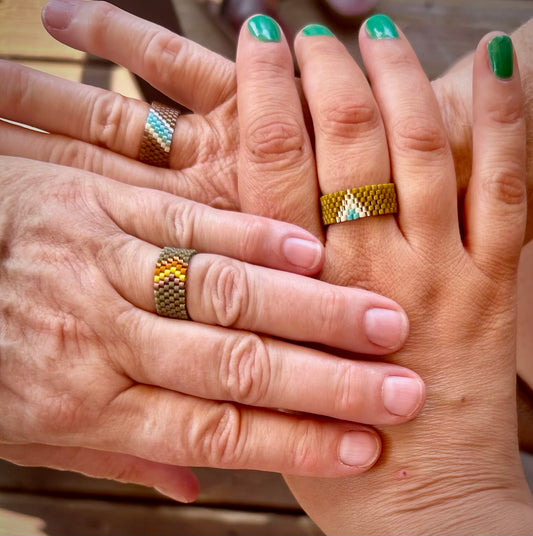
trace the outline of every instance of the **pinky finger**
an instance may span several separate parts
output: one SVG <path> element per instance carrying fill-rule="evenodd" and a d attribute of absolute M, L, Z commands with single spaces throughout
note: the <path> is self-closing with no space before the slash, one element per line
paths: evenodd
<path fill-rule="evenodd" d="M 198 497 L 199 487 L 197 478 L 189 468 L 154 462 L 126 454 L 75 447 L 58 447 L 49 445 L 33 444 L 26 445 L 0 445 L 0 457 L 22 466 L 46 466 L 54 469 L 78 472 L 91 477 L 108 479 L 126 483 L 137 484 L 154 488 L 161 493 L 175 500 L 182 502 L 192 502 Z"/>
<path fill-rule="evenodd" d="M 526 216 L 526 134 L 523 96 L 520 78 L 511 40 L 509 36 L 493 33 L 484 37 L 476 51 L 474 62 L 474 130 L 473 171 L 465 202 L 466 216 L 466 244 L 478 266 L 483 270 L 491 270 L 494 275 L 504 276 L 510 272 L 514 273 L 522 243 Z M 494 258 L 498 261 L 494 267 Z"/>

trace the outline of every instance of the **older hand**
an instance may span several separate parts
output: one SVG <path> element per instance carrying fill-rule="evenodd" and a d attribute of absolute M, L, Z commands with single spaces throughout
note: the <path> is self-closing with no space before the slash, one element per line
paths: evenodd
<path fill-rule="evenodd" d="M 296 38 L 295 48 L 302 75 L 302 84 L 313 121 L 319 186 L 324 194 L 348 188 L 394 181 L 398 194 L 399 216 L 370 217 L 327 227 L 326 262 L 321 277 L 339 284 L 363 286 L 395 297 L 409 312 L 412 332 L 406 347 L 390 357 L 392 362 L 413 367 L 427 382 L 428 396 L 426 407 L 417 420 L 396 429 L 381 428 L 387 450 L 377 467 L 358 478 L 337 481 L 287 478 L 299 501 L 325 531 L 337 533 L 517 533 L 531 529 L 533 522 L 532 500 L 521 469 L 516 440 L 515 371 L 515 303 L 516 271 L 526 218 L 525 128 L 520 80 L 508 41 L 494 34 L 482 40 L 475 59 L 473 172 L 464 204 L 458 215 L 454 162 L 432 89 L 407 41 L 388 18 L 377 15 L 361 31 L 360 46 L 373 90 L 340 42 L 320 26 L 307 28 Z M 239 110 L 253 110 L 255 117 L 264 117 L 272 102 L 292 103 L 296 88 L 290 86 L 286 68 L 266 69 L 265 65 L 287 65 L 285 41 L 255 39 L 249 25 L 241 31 L 237 63 Z M 271 185 L 269 174 L 254 182 L 260 212 L 265 202 L 279 207 L 279 218 L 291 218 L 297 209 Z M 498 77 L 491 71 L 487 44 L 492 38 L 491 47 L 500 47 L 491 58 Z M 247 78 L 254 82 L 255 92 L 247 92 Z M 285 111 L 290 118 L 299 112 Z"/>
<path fill-rule="evenodd" d="M 290 270 L 306 274 L 316 273 L 323 261 L 321 244 L 312 235 L 292 225 L 256 217 L 213 209 L 163 192 L 126 185 L 82 170 L 5 156 L 1 157 L 0 263 L 0 404 L 5 410 L 0 429 L 0 456 L 22 463 L 46 465 L 153 485 L 175 498 L 191 500 L 198 491 L 193 475 L 174 466 L 189 465 L 260 469 L 312 475 L 335 476 L 361 473 L 379 457 L 380 437 L 370 428 L 352 423 L 402 423 L 416 415 L 424 401 L 424 387 L 418 375 L 400 366 L 347 360 L 266 336 L 254 335 L 253 331 L 285 339 L 302 340 L 380 354 L 401 346 L 407 334 L 407 319 L 400 307 L 389 299 L 361 290 L 349 291 L 306 277 L 280 271 Z M 164 245 L 200 250 L 191 260 L 186 279 L 188 313 L 195 322 L 156 316 L 153 287 L 154 271 L 159 252 Z M 342 446 L 360 453 L 358 458 L 343 456 Z M 338 419 L 312 418 L 311 414 Z"/>

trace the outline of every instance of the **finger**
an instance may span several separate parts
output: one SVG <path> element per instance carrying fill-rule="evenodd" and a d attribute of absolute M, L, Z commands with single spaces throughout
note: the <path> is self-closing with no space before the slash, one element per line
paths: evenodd
<path fill-rule="evenodd" d="M 108 444 L 122 451 L 139 457 L 173 465 L 207 466 L 224 468 L 264 470 L 311 476 L 345 476 L 359 474 L 375 463 L 380 451 L 380 438 L 372 429 L 354 424 L 323 422 L 281 413 L 252 409 L 231 404 L 208 401 L 150 387 L 138 385 L 128 390 L 115 399 L 103 416 L 99 436 L 92 439 L 97 448 L 107 448 Z"/>
<path fill-rule="evenodd" d="M 155 190 L 147 190 L 111 182 L 100 186 L 95 192 L 99 201 L 118 226 L 127 233 L 159 247 L 170 246 L 195 249 L 202 252 L 221 254 L 255 264 L 310 275 L 319 271 L 323 262 L 323 248 L 318 240 L 308 232 L 291 224 L 245 214 L 214 209 Z"/>
<path fill-rule="evenodd" d="M 294 81 L 294 70 L 289 48 L 278 24 L 272 18 L 262 15 L 257 15 L 246 22 L 241 30 L 237 54 L 238 101 L 240 138 L 239 168 L 239 193 L 242 210 L 295 223 L 320 236 L 321 230 L 316 207 L 317 192 L 313 153 L 305 125 L 301 103 Z"/>
<path fill-rule="evenodd" d="M 295 43 L 295 49 L 302 76 L 302 83 L 313 121 L 317 159 L 317 167 L 321 190 L 323 194 L 354 187 L 389 182 L 390 172 L 385 133 L 377 105 L 364 75 L 342 43 L 324 26 L 309 25 L 298 34 Z"/>
<path fill-rule="evenodd" d="M 154 168 L 109 151 L 100 147 L 61 135 L 41 133 L 0 120 L 0 154 L 21 157 L 87 170 L 134 186 L 157 189 L 204 204 L 227 210 L 239 210 L 236 187 L 232 180 L 223 180 L 218 178 L 210 183 L 211 187 L 206 187 L 206 167 L 211 165 L 207 163 L 179 171 L 163 169 L 159 169 L 154 174 Z"/>
<path fill-rule="evenodd" d="M 207 113 L 231 97 L 235 93 L 234 70 L 233 63 L 198 45 L 159 26 L 129 14 L 106 2 L 86 2 L 78 0 L 51 0 L 42 11 L 43 23 L 48 32 L 56 39 L 72 47 L 110 60 L 125 67 L 135 73 L 175 101 L 198 113 Z"/>
<path fill-rule="evenodd" d="M 524 101 L 519 73 L 510 38 L 493 33 L 485 37 L 478 46 L 474 60 L 474 131 L 473 172 L 467 192 L 465 207 L 467 222 L 466 244 L 479 266 L 501 275 L 514 274 L 523 239 L 527 201 L 525 180 L 526 174 L 526 133 L 524 113 Z"/>
<path fill-rule="evenodd" d="M 199 489 L 198 480 L 192 471 L 186 467 L 182 467 L 150 461 L 126 454 L 102 451 L 76 447 L 59 447 L 48 445 L 31 444 L 27 445 L 0 445 L 0 457 L 22 466 L 45 466 L 54 469 L 78 472 L 88 476 L 113 480 L 125 483 L 138 484 L 156 489 L 165 495 L 181 502 L 192 502 L 198 497 Z"/>
<path fill-rule="evenodd" d="M 455 177 L 453 161 L 437 103 L 429 82 L 407 40 L 386 15 L 376 15 L 367 20 L 360 32 L 360 49 L 385 126 L 391 158 L 393 178 L 397 188 L 399 205 L 399 225 L 409 241 L 436 236 L 428 230 L 435 230 L 438 236 L 456 237 L 458 232 L 456 185 L 450 178 Z"/>
<path fill-rule="evenodd" d="M 224 400 L 252 406 L 302 412 L 355 422 L 374 424 L 397 424 L 413 418 L 424 404 L 424 384 L 415 373 L 402 367 L 385 363 L 357 362 L 273 339 L 259 337 L 251 333 L 208 326 L 198 323 L 158 318 L 143 312 L 132 313 L 126 309 L 126 314 L 118 315 L 117 326 L 127 334 L 133 350 L 126 355 L 117 352 L 115 366 L 135 381 L 210 400 Z"/>
<path fill-rule="evenodd" d="M 4 97 L 0 101 L 0 117 L 35 127 L 44 131 L 63 135 L 105 148 L 133 159 L 138 158 L 149 108 L 146 103 L 98 88 L 81 84 L 43 73 L 12 62 L 0 60 L 0 91 Z M 190 114 L 179 116 L 173 136 L 169 156 L 169 167 L 176 169 L 190 167 L 201 159 L 200 152 L 216 143 L 212 130 L 201 116 Z M 143 173 L 153 173 L 153 168 L 144 167 Z M 202 135 L 202 144 L 198 143 L 198 132 Z"/>
<path fill-rule="evenodd" d="M 408 324 L 406 315 L 395 302 L 379 295 L 355 288 L 345 289 L 316 280 L 241 262 L 225 257 L 200 253 L 190 259 L 186 277 L 187 312 L 192 319 L 199 322 L 253 331 L 292 340 L 316 342 L 357 352 L 384 354 L 399 349 L 407 338 Z M 121 296 L 136 306 L 155 313 L 153 282 L 156 263 L 160 249 L 152 245 L 134 240 L 109 245 L 100 257 L 102 269 Z"/>

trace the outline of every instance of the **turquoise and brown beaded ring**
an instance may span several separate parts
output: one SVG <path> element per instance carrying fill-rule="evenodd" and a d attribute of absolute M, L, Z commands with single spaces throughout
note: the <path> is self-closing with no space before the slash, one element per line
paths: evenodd
<path fill-rule="evenodd" d="M 168 167 L 169 161 L 170 150 L 175 127 L 180 112 L 175 109 L 156 102 L 151 105 L 146 122 L 138 158 L 140 162 L 159 167 Z"/>

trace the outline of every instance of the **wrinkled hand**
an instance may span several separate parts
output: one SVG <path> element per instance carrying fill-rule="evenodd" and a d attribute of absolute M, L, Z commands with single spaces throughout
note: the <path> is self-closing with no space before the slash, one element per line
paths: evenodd
<path fill-rule="evenodd" d="M 121 64 L 142 77 L 159 90 L 196 113 L 180 117 L 170 155 L 170 170 L 149 167 L 136 161 L 149 105 L 110 92 L 56 78 L 15 64 L 0 62 L 0 88 L 4 97 L 0 102 L 0 116 L 37 127 L 53 134 L 48 136 L 0 123 L 0 141 L 5 153 L 82 168 L 132 184 L 156 188 L 220 208 L 240 209 L 242 201 L 253 203 L 253 190 L 247 191 L 248 183 L 241 183 L 239 193 L 237 182 L 239 138 L 236 98 L 235 68 L 232 62 L 196 44 L 161 27 L 133 16 L 107 3 L 98 1 L 86 2 L 72 0 L 68 3 L 52 3 L 44 9 L 43 23 L 52 36 L 65 44 Z M 443 116 L 456 167 L 459 199 L 463 199 L 471 172 L 472 153 L 471 62 L 466 60 L 459 67 L 433 83 Z M 249 133 L 262 139 L 261 148 L 274 156 L 278 150 L 279 170 L 285 173 L 279 180 L 280 187 L 285 188 L 294 172 L 304 181 L 315 168 L 314 156 L 305 142 L 301 146 L 305 151 L 298 167 L 284 166 L 289 145 L 258 130 L 251 124 Z M 305 188 L 301 191 L 300 204 L 294 203 L 296 213 L 286 216 L 302 224 L 312 208 Z M 266 200 L 261 212 L 276 218 L 278 209 Z M 528 189 L 533 192 L 533 164 L 528 166 Z M 531 211 L 527 238 L 533 237 L 533 211 Z M 292 197 L 298 197 L 298 181 L 294 181 Z M 310 220 L 308 225 L 318 236 L 320 229 Z M 292 103 L 282 103 L 282 111 L 293 110 Z M 59 6 L 72 8 L 73 12 L 58 12 Z M 271 124 L 278 124 L 280 117 L 279 108 Z M 295 133 L 286 132 L 284 138 L 293 139 Z M 255 172 L 250 160 L 246 172 Z M 528 158 L 533 161 L 533 149 Z"/>
<path fill-rule="evenodd" d="M 389 39 L 371 39 L 362 28 L 360 46 L 372 88 L 341 43 L 332 36 L 298 34 L 295 45 L 305 95 L 313 121 L 319 188 L 324 194 L 352 187 L 395 181 L 400 213 L 329 226 L 326 237 L 326 260 L 321 278 L 347 286 L 362 286 L 392 296 L 407 309 L 412 324 L 407 346 L 390 357 L 391 362 L 413 367 L 427 383 L 428 397 L 424 411 L 415 421 L 395 429 L 381 427 L 386 449 L 380 462 L 371 472 L 354 479 L 330 481 L 288 477 L 288 482 L 301 504 L 326 532 L 348 534 L 522 532 L 533 526 L 532 500 L 521 469 L 516 440 L 515 375 L 515 308 L 516 270 L 526 222 L 526 153 L 523 97 L 516 65 L 513 78 L 499 79 L 490 71 L 486 37 L 478 49 L 475 60 L 473 169 L 464 204 L 458 215 L 455 167 L 432 87 L 403 35 Z M 241 32 L 237 60 L 239 111 L 250 110 L 268 124 L 266 113 L 274 102 L 294 103 L 297 91 L 287 75 L 287 43 L 255 40 L 245 26 Z M 279 207 L 278 218 L 293 218 L 296 208 L 278 193 L 276 169 L 257 177 L 242 176 L 260 199 L 255 211 L 261 214 L 265 203 Z M 306 131 L 301 112 L 289 110 L 284 115 L 294 123 L 290 131 Z M 310 185 L 308 195 L 314 195 L 317 186 Z M 243 160 L 247 157 L 247 147 L 241 146 Z M 268 170 L 268 154 L 263 169 Z"/>
<path fill-rule="evenodd" d="M 371 466 L 380 453 L 379 436 L 370 428 L 352 423 L 401 423 L 415 416 L 424 401 L 424 385 L 416 374 L 394 365 L 346 360 L 279 340 L 302 340 L 380 355 L 400 346 L 408 335 L 406 314 L 392 300 L 361 290 L 350 291 L 286 271 L 313 275 L 323 264 L 323 248 L 315 237 L 292 225 L 238 213 L 217 210 L 159 191 L 129 186 L 88 172 L 4 155 L 1 159 L 0 262 L 0 403 L 5 410 L 0 429 L 0 456 L 23 464 L 51 466 L 151 485 L 180 500 L 192 500 L 198 492 L 195 477 L 180 465 L 250 468 L 327 476 L 357 474 Z M 156 260 L 163 245 L 198 249 L 199 253 L 191 259 L 186 282 L 188 312 L 194 322 L 162 318 L 155 314 L 153 279 Z M 361 449 L 359 459 L 343 460 L 341 444 Z M 258 336 L 252 331 L 278 337 Z"/>

